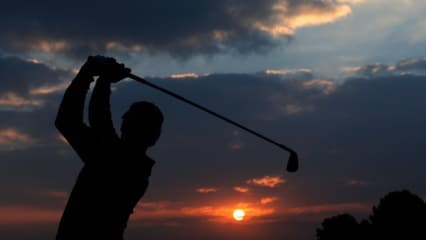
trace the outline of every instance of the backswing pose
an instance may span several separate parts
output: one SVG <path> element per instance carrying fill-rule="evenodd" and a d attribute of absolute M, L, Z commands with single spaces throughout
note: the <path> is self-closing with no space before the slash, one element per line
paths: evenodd
<path fill-rule="evenodd" d="M 115 59 L 97 56 L 89 58 L 65 92 L 55 123 L 56 127 L 63 135 L 84 163 L 70 196 L 59 225 L 56 240 L 102 239 L 122 240 L 129 217 L 137 203 L 144 194 L 148 185 L 148 179 L 151 174 L 151 169 L 155 162 L 146 155 L 147 148 L 154 145 L 160 136 L 163 116 L 158 107 L 148 102 L 135 102 L 122 117 L 121 136 L 118 136 L 113 126 L 110 109 L 110 84 L 118 82 L 129 75 L 130 70 L 122 64 L 118 64 Z M 89 105 L 89 125 L 84 124 L 83 117 L 85 99 L 90 85 L 94 80 L 94 76 L 98 76 Z"/>

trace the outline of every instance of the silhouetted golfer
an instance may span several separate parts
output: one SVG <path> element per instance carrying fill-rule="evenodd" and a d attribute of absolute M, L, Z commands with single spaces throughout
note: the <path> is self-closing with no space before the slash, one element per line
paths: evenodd
<path fill-rule="evenodd" d="M 111 117 L 110 106 L 111 83 L 115 83 L 125 78 L 131 71 L 122 64 L 118 64 L 115 59 L 97 56 L 89 58 L 65 92 L 56 120 L 55 125 L 80 157 L 84 164 L 72 191 L 60 222 L 56 239 L 64 240 L 99 239 L 108 239 L 115 240 L 122 239 L 129 217 L 138 201 L 144 194 L 148 185 L 148 179 L 151 173 L 151 169 L 155 162 L 146 155 L 147 148 L 155 144 L 160 135 L 163 118 L 161 111 L 153 104 L 146 102 L 135 102 L 122 117 L 121 138 L 116 134 Z M 89 105 L 89 126 L 84 123 L 83 116 L 85 100 L 89 87 L 95 76 L 98 76 Z"/>

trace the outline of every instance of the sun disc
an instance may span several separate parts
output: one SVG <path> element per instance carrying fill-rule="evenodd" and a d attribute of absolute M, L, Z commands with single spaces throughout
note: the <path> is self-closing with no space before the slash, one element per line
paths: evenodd
<path fill-rule="evenodd" d="M 235 209 L 233 213 L 233 216 L 236 221 L 240 221 L 244 220 L 245 214 L 244 210 L 240 209 Z"/>

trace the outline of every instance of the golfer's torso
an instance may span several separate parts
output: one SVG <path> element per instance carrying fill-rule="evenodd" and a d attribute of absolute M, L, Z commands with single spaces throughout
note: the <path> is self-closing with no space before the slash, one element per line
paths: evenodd
<path fill-rule="evenodd" d="M 81 233 L 86 237 L 91 234 L 98 237 L 102 234 L 109 237 L 122 235 L 127 223 L 129 216 L 139 200 L 144 194 L 148 185 L 148 179 L 154 162 L 145 156 L 137 161 L 132 161 L 128 159 L 135 156 L 125 156 L 125 159 L 120 159 L 115 158 L 117 162 L 108 161 L 104 164 L 86 164 L 81 171 L 69 199 L 60 224 L 58 235 L 62 231 L 68 234 L 77 233 Z"/>

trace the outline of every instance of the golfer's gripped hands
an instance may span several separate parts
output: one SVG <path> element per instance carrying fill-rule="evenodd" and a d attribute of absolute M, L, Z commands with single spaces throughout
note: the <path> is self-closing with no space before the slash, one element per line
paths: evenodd
<path fill-rule="evenodd" d="M 80 73 L 92 77 L 99 76 L 99 79 L 105 80 L 114 83 L 118 82 L 126 77 L 130 74 L 131 70 L 124 65 L 117 62 L 114 58 L 97 55 L 98 56 L 89 56 L 85 64 L 80 68 Z"/>

